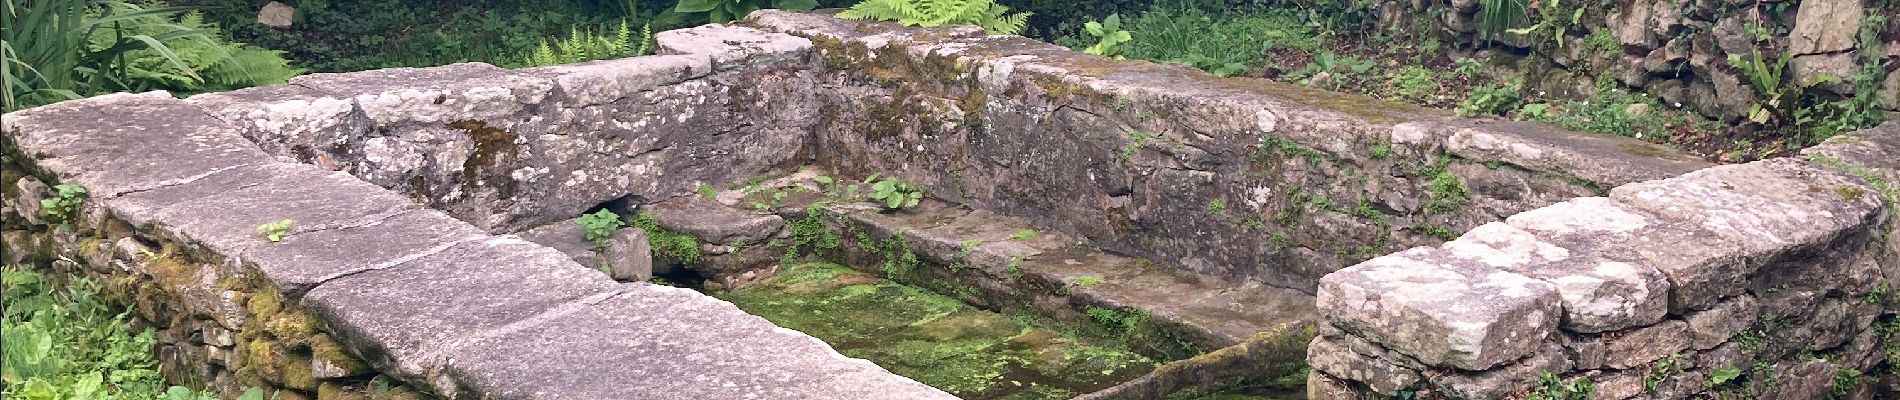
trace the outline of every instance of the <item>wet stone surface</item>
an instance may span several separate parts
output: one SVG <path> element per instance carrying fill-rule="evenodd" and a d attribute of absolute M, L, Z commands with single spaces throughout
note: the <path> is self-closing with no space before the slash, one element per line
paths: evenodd
<path fill-rule="evenodd" d="M 753 314 L 762 316 L 779 326 L 804 332 L 827 342 L 846 356 L 867 359 L 893 372 L 968 399 L 1064 399 L 1099 390 L 1141 375 L 1153 368 L 1156 362 L 1126 349 L 1101 345 L 1108 341 L 1083 338 L 1054 323 L 986 311 L 920 288 L 894 283 L 835 264 L 809 263 L 785 266 L 775 278 L 735 291 L 714 294 Z"/>

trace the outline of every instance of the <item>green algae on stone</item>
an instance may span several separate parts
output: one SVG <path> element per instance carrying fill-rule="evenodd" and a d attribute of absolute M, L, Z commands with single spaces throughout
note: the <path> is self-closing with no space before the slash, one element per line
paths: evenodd
<path fill-rule="evenodd" d="M 973 307 L 958 300 L 920 288 L 895 283 L 835 264 L 813 263 L 787 266 L 776 277 L 747 288 L 715 295 L 778 325 L 806 333 L 830 343 L 843 354 L 872 361 L 889 370 L 967 399 L 1026 399 L 1065 398 L 1099 390 L 1146 373 L 1154 367 L 1154 361 L 1123 348 L 1098 346 L 1054 329 Z"/>

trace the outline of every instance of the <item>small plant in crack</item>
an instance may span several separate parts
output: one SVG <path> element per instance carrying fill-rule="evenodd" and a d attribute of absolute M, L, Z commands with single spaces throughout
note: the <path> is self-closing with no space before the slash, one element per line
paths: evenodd
<path fill-rule="evenodd" d="M 1010 240 L 1025 240 L 1032 239 L 1039 235 L 1038 231 L 1031 229 L 1021 229 L 1014 232 L 1010 235 Z"/>
<path fill-rule="evenodd" d="M 41 212 L 50 222 L 54 222 L 65 227 L 78 213 L 81 206 L 88 195 L 87 190 L 79 185 L 67 184 L 54 185 L 55 196 L 50 198 L 40 200 Z"/>
<path fill-rule="evenodd" d="M 604 249 L 608 244 L 608 240 L 614 232 L 626 225 L 619 215 L 609 210 L 603 209 L 596 212 L 582 215 L 574 221 L 583 228 L 583 237 L 597 250 Z"/>
<path fill-rule="evenodd" d="M 887 210 L 901 210 L 917 206 L 923 196 L 923 189 L 895 177 L 884 177 L 879 181 L 880 175 L 874 174 L 867 178 L 865 182 L 874 182 L 871 187 L 871 192 L 867 195 L 868 199 L 881 205 Z"/>
<path fill-rule="evenodd" d="M 282 219 L 258 225 L 255 229 L 257 233 L 263 235 L 266 240 L 273 243 L 281 242 L 288 233 L 294 222 L 290 219 Z"/>

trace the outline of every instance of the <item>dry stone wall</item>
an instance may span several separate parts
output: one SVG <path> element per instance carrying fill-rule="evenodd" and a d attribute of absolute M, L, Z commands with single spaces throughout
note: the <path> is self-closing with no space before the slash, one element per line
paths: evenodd
<path fill-rule="evenodd" d="M 985 36 L 973 29 L 920 29 L 833 19 L 822 14 L 769 11 L 754 13 L 745 24 L 812 39 L 822 60 L 819 100 L 824 104 L 814 131 L 817 163 L 845 175 L 893 174 L 927 187 L 933 196 L 1022 218 L 1077 237 L 1102 248 L 1233 280 L 1250 280 L 1310 291 L 1323 274 L 1374 256 L 1417 245 L 1436 244 L 1467 229 L 1523 211 L 1631 182 L 1668 177 L 1707 166 L 1672 151 L 1631 139 L 1579 135 L 1542 125 L 1455 118 L 1448 113 L 1253 79 L 1221 79 L 1186 67 L 1104 59 L 1016 36 Z"/>
<path fill-rule="evenodd" d="M 1443 398 L 1499 398 L 1531 395 L 1540 379 L 1593 382 L 1596 399 L 1750 397 L 1765 398 L 1874 398 L 1878 378 L 1871 373 L 1893 363 L 1896 301 L 1891 285 L 1900 277 L 1900 236 L 1894 234 L 1895 177 L 1900 177 L 1900 123 L 1840 137 L 1809 150 L 1807 159 L 1781 159 L 1714 167 L 1676 177 L 1617 187 L 1606 197 L 1577 198 L 1481 226 L 1439 247 L 1420 247 L 1374 259 L 1327 275 L 1319 285 L 1318 304 L 1325 320 L 1309 349 L 1309 393 L 1315 399 L 1356 398 L 1365 393 Z"/>
<path fill-rule="evenodd" d="M 1747 116 L 1752 105 L 1767 100 L 1750 85 L 1749 71 L 1728 61 L 1733 56 L 1749 62 L 1759 55 L 1768 66 L 1787 56 L 1785 69 L 1776 67 L 1807 94 L 1824 99 L 1876 94 L 1874 108 L 1900 116 L 1900 51 L 1900 4 L 1890 0 L 1810 0 L 1766 2 L 1646 0 L 1531 2 L 1531 13 L 1556 16 L 1557 21 L 1522 35 L 1506 31 L 1490 37 L 1481 33 L 1482 7 L 1506 2 L 1397 0 L 1380 2 L 1381 24 L 1387 27 L 1429 27 L 1430 33 L 1465 47 L 1493 47 L 1498 67 L 1520 74 L 1537 90 L 1554 94 L 1589 95 L 1599 80 L 1633 89 L 1710 117 L 1738 122 Z M 1546 13 L 1547 4 L 1555 4 L 1562 12 Z M 1867 85 L 1856 85 L 1858 75 L 1864 75 Z"/>

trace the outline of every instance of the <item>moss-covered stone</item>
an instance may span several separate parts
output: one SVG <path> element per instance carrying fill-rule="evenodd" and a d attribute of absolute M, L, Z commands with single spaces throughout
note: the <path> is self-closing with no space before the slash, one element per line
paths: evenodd
<path fill-rule="evenodd" d="M 371 367 L 362 361 L 349 354 L 342 345 L 329 335 L 320 333 L 311 336 L 308 343 L 313 359 L 319 362 L 326 363 L 340 371 L 341 377 L 358 376 L 372 371 Z"/>
<path fill-rule="evenodd" d="M 276 358 L 279 364 L 275 366 L 281 377 L 281 383 L 283 387 L 301 390 L 316 390 L 319 382 L 313 375 L 311 365 L 311 359 L 309 355 L 290 352 Z"/>
<path fill-rule="evenodd" d="M 370 400 L 371 398 L 362 387 L 348 386 L 332 381 L 321 382 L 316 390 L 317 396 L 317 400 Z"/>
<path fill-rule="evenodd" d="M 1155 361 L 1110 343 L 1091 341 L 1066 333 L 1074 329 L 1039 324 L 971 307 L 955 299 L 912 286 L 898 284 L 835 264 L 818 263 L 788 266 L 773 279 L 739 290 L 716 295 L 775 323 L 826 340 L 845 355 L 868 359 L 894 372 L 967 398 L 1060 398 L 1098 390 L 1145 373 Z"/>
<path fill-rule="evenodd" d="M 308 313 L 296 308 L 286 308 L 270 316 L 265 325 L 266 330 L 274 336 L 281 339 L 300 341 L 318 332 L 319 322 Z"/>

